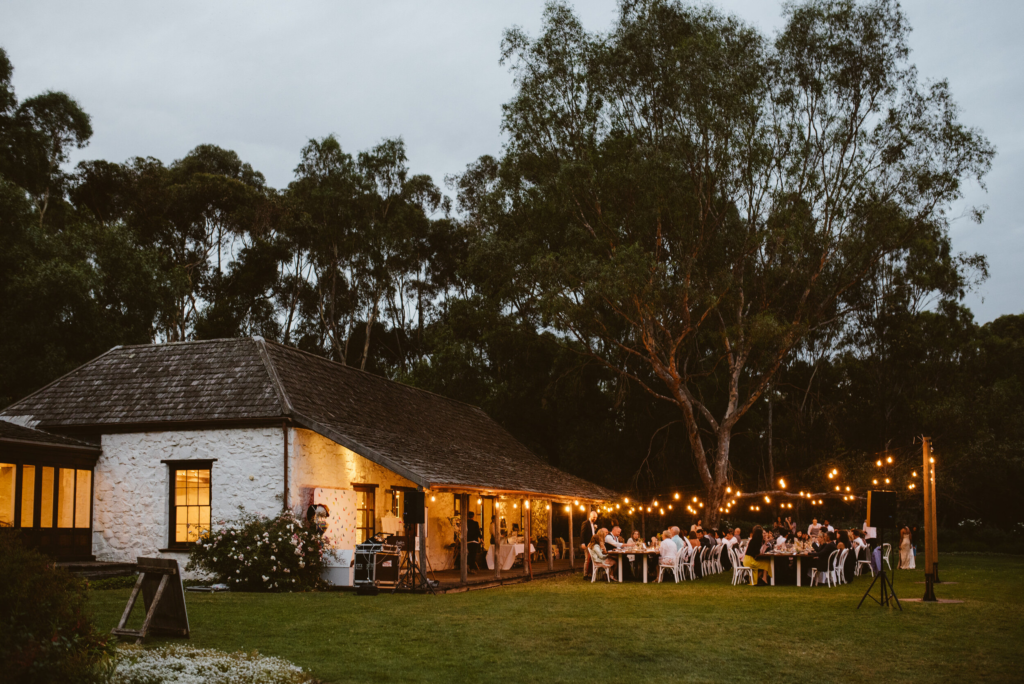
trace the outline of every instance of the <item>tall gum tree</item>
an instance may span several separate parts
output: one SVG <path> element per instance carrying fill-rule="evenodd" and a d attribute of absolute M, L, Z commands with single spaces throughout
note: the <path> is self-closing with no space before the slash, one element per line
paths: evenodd
<path fill-rule="evenodd" d="M 504 108 L 505 149 L 497 164 L 483 159 L 460 179 L 460 201 L 481 250 L 504 250 L 514 264 L 518 290 L 533 292 L 550 325 L 585 353 L 679 410 L 698 475 L 707 493 L 707 518 L 716 525 L 730 478 L 730 443 L 737 424 L 761 397 L 788 355 L 827 327 L 840 325 L 859 304 L 849 293 L 886 257 L 906 249 L 921 234 L 947 231 L 947 211 L 969 180 L 981 182 L 995 152 L 981 133 L 964 125 L 945 81 L 921 84 L 908 58 L 908 25 L 896 1 L 861 3 L 825 0 L 786 5 L 786 26 L 772 38 L 717 10 L 654 0 L 622 3 L 616 23 L 607 34 L 588 34 L 570 9 L 560 3 L 547 5 L 542 33 L 534 39 L 517 28 L 505 32 L 501 60 L 510 66 L 518 92 Z"/>

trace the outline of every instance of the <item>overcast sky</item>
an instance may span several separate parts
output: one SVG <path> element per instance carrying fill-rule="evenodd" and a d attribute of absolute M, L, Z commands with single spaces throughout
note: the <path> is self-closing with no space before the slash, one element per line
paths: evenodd
<path fill-rule="evenodd" d="M 413 172 L 430 174 L 438 184 L 481 155 L 500 152 L 500 107 L 512 94 L 511 74 L 497 63 L 502 30 L 516 24 L 535 34 L 540 26 L 543 1 L 336 2 L 38 2 L 5 3 L 0 12 L 0 41 L 15 66 L 14 83 L 20 99 L 51 89 L 71 93 L 91 116 L 95 133 L 90 146 L 77 157 L 122 161 L 135 156 L 152 156 L 169 163 L 203 142 L 232 149 L 266 176 L 272 187 L 286 187 L 305 141 L 334 132 L 347 152 L 362 151 L 385 137 L 403 136 Z M 972 186 L 965 205 L 989 205 L 986 221 L 980 227 L 965 218 L 952 224 L 955 250 L 987 254 L 992 276 L 968 302 L 980 322 L 1024 310 L 1024 202 L 1020 194 L 1024 172 L 1024 136 L 1019 114 L 1024 102 L 1024 42 L 1018 33 L 1024 25 L 1024 3 L 1017 0 L 911 0 L 903 4 L 912 24 L 912 58 L 923 78 L 948 78 L 967 124 L 981 128 L 999 150 L 985 192 Z M 780 3 L 775 0 L 717 0 L 715 4 L 773 33 L 780 25 Z M 574 3 L 588 30 L 607 30 L 615 16 L 615 1 L 588 0 Z"/>

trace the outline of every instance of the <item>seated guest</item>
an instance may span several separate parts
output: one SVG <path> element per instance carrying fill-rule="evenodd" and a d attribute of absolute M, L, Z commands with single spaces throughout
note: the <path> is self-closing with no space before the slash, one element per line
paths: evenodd
<path fill-rule="evenodd" d="M 685 542 L 682 537 L 680 533 L 680 527 L 674 526 L 670 528 L 672 535 L 672 541 L 676 544 L 677 548 L 677 552 L 682 550 L 684 546 Z"/>
<path fill-rule="evenodd" d="M 832 552 L 837 550 L 836 544 L 832 541 L 828 532 L 822 531 L 819 536 L 819 541 L 815 546 L 815 551 L 808 555 L 810 563 L 805 564 L 806 574 L 811 576 L 811 569 L 816 569 L 820 572 L 827 572 L 827 567 L 828 559 Z"/>
<path fill-rule="evenodd" d="M 687 540 L 691 547 L 692 548 L 697 548 L 700 544 L 697 533 L 692 531 L 687 534 Z"/>
<path fill-rule="evenodd" d="M 700 546 L 710 548 L 714 546 L 714 544 L 709 534 L 704 532 L 703 530 L 698 530 L 697 535 Z"/>
<path fill-rule="evenodd" d="M 603 567 L 611 569 L 616 565 L 616 561 L 610 558 L 606 554 L 606 548 L 603 540 L 608 536 L 609 532 L 606 528 L 601 528 L 592 538 L 588 550 L 592 561 L 597 568 Z"/>
<path fill-rule="evenodd" d="M 727 530 L 727 531 L 723 540 L 721 542 L 731 548 L 739 542 L 738 535 L 731 530 Z"/>
<path fill-rule="evenodd" d="M 678 552 L 678 548 L 673 540 L 671 530 L 666 530 L 663 534 L 663 539 L 660 546 L 659 566 L 665 566 L 670 567 L 675 565 Z"/>
<path fill-rule="evenodd" d="M 777 546 L 781 546 L 787 542 L 787 538 L 784 530 L 780 528 L 777 532 L 777 535 L 774 543 Z"/>
<path fill-rule="evenodd" d="M 763 576 L 771 577 L 771 565 L 768 561 L 762 560 L 758 560 L 757 556 L 762 553 L 765 546 L 765 541 L 763 529 L 759 524 L 753 528 L 746 552 L 743 558 L 743 565 L 752 569 L 751 576 L 751 585 L 762 586 L 768 585 Z"/>
<path fill-rule="evenodd" d="M 604 539 L 606 547 L 611 547 L 619 550 L 623 545 L 619 540 L 619 534 L 621 533 L 621 529 L 618 525 L 614 525 L 609 534 L 606 535 Z"/>
<path fill-rule="evenodd" d="M 634 530 L 631 536 L 629 541 L 635 546 L 637 546 L 643 543 L 640 534 L 640 530 Z"/>

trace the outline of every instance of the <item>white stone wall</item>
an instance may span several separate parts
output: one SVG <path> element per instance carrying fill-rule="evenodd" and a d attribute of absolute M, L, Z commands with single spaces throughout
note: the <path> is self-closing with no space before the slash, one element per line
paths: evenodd
<path fill-rule="evenodd" d="M 376 511 L 376 529 L 380 531 L 380 519 L 387 509 L 386 490 L 394 486 L 415 487 L 413 482 L 312 431 L 293 428 L 289 445 L 289 504 L 296 514 L 301 514 L 308 503 L 309 491 L 315 487 L 330 487 L 351 489 L 353 484 L 377 484 L 375 505 Z M 428 511 L 428 532 L 427 555 L 432 568 L 438 570 L 451 567 L 452 554 L 443 547 L 453 541 L 453 529 L 446 519 L 454 514 L 454 495 L 435 493 L 433 502 L 429 491 L 426 496 Z"/>
<path fill-rule="evenodd" d="M 168 524 L 170 487 L 169 468 L 161 460 L 216 459 L 211 472 L 211 520 L 215 527 L 218 521 L 237 517 L 239 505 L 249 512 L 273 515 L 281 510 L 284 484 L 283 463 L 284 436 L 281 427 L 137 433 L 102 435 L 102 453 L 95 468 L 93 553 L 99 561 L 135 561 L 137 556 L 177 558 L 182 565 L 188 560 L 186 552 L 160 552 L 169 542 Z"/>

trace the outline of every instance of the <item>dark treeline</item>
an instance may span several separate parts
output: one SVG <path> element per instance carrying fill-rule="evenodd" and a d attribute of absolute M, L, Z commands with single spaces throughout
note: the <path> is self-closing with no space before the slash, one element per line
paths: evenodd
<path fill-rule="evenodd" d="M 551 293 L 565 295 L 565 263 L 589 264 L 561 226 L 590 225 L 586 206 L 575 213 L 578 176 L 610 184 L 596 210 L 638 226 L 656 213 L 658 250 L 679 248 L 672 218 L 688 211 L 686 202 L 640 216 L 629 173 L 642 173 L 640 187 L 672 165 L 644 167 L 628 156 L 645 144 L 637 137 L 626 153 L 613 115 L 603 130 L 561 150 L 542 150 L 530 136 L 566 118 L 571 109 L 541 112 L 533 108 L 550 85 L 517 74 L 518 97 L 506 107 L 505 126 L 511 141 L 502 159 L 483 158 L 449 180 L 453 201 L 428 177 L 411 173 L 400 137 L 352 155 L 332 136 L 312 140 L 298 152 L 293 181 L 285 189 L 268 188 L 263 175 L 230 150 L 203 144 L 170 164 L 152 158 L 66 163 L 73 149 L 86 147 L 92 132 L 89 117 L 70 96 L 49 92 L 18 101 L 11 84 L 12 64 L 0 54 L 0 407 L 24 396 L 116 345 L 257 335 L 480 406 L 551 463 L 623 491 L 704 493 L 687 425 L 676 406 L 659 395 L 654 367 L 600 355 L 589 343 L 628 347 L 636 332 L 605 317 L 600 332 L 583 331 Z M 899 464 L 890 473 L 902 488 L 921 458 L 913 437 L 930 434 L 942 461 L 942 512 L 948 524 L 967 516 L 1005 525 L 1022 519 L 1013 503 L 1024 484 L 1024 316 L 1006 316 L 979 326 L 963 302 L 965 295 L 988 275 L 984 256 L 953 254 L 945 224 L 933 222 L 866 263 L 870 266 L 787 350 L 732 431 L 727 479 L 749 490 L 772 489 L 780 476 L 805 489 L 832 488 L 824 474 L 833 467 L 862 494 L 878 455 L 893 455 Z M 652 2 L 651 16 L 624 12 L 616 32 L 601 45 L 584 36 L 566 7 L 549 7 L 545 32 L 535 43 L 515 30 L 506 35 L 505 58 L 557 79 L 568 55 L 593 60 L 594 73 L 610 74 L 600 60 L 612 60 L 630 79 L 634 32 L 661 10 L 700 24 L 678 6 Z M 690 343 L 703 369 L 692 385 L 704 406 L 725 406 L 731 388 L 723 355 L 699 334 Z M 590 83 L 595 101 L 626 100 L 615 79 Z M 595 301 L 582 285 L 580 299 L 614 310 L 617 294 L 604 288 Z M 630 252 L 629 236 L 611 236 L 615 258 Z M 586 160 L 566 170 L 564 157 L 584 145 Z M 992 153 L 985 143 L 971 140 L 982 168 Z M 766 313 L 753 322 L 751 335 L 769 336 Z M 572 277 L 597 283 L 606 274 L 582 269 Z M 790 234 L 795 249 L 814 250 L 814 241 Z M 767 272 L 798 268 L 782 256 Z M 666 285 L 657 305 L 677 306 Z M 861 514 L 835 503 L 835 516 Z M 714 17 L 702 30 L 726 31 Z M 796 296 L 769 280 L 784 298 Z"/>

